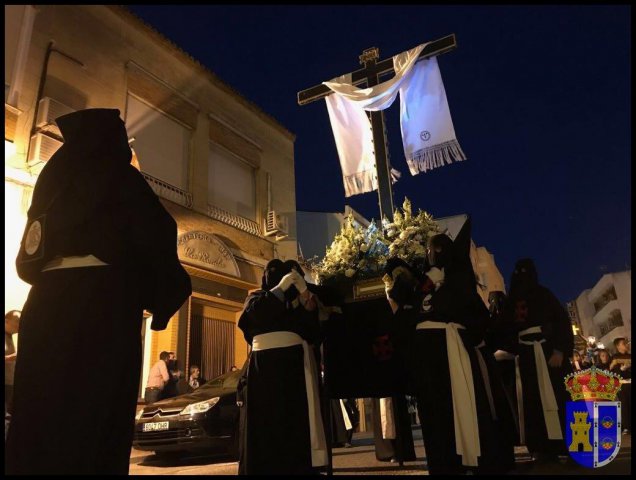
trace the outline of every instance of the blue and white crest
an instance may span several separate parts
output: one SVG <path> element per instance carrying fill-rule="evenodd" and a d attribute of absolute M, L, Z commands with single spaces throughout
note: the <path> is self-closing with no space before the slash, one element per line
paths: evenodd
<path fill-rule="evenodd" d="M 606 465 L 616 458 L 620 448 L 621 438 L 621 403 L 617 401 L 605 401 L 589 402 L 579 401 L 573 402 L 568 400 L 566 412 L 566 434 L 565 439 L 569 454 L 578 463 L 589 468 L 598 468 Z"/>

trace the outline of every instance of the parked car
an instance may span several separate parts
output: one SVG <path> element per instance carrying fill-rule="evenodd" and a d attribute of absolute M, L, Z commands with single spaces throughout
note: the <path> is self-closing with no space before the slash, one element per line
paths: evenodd
<path fill-rule="evenodd" d="M 236 396 L 238 382 L 246 367 L 247 361 L 242 369 L 229 372 L 205 383 L 193 392 L 157 402 L 146 406 L 137 414 L 136 419 L 133 446 L 137 450 L 153 451 L 158 455 L 181 452 L 196 452 L 227 455 L 234 459 L 238 459 L 239 417 L 239 409 Z"/>

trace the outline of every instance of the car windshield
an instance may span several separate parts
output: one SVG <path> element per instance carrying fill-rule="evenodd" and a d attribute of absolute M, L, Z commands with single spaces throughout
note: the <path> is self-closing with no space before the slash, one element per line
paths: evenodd
<path fill-rule="evenodd" d="M 228 372 L 211 380 L 204 384 L 201 388 L 236 388 L 239 380 L 247 364 L 246 361 L 242 369 Z"/>

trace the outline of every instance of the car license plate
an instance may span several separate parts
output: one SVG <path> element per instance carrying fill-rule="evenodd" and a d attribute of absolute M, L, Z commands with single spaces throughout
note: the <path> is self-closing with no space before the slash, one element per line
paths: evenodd
<path fill-rule="evenodd" d="M 143 430 L 144 432 L 155 431 L 159 431 L 168 430 L 169 428 L 169 422 L 155 422 L 151 423 L 145 423 L 143 426 Z"/>

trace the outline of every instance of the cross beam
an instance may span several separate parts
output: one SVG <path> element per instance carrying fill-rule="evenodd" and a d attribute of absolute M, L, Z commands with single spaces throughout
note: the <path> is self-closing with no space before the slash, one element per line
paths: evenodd
<path fill-rule="evenodd" d="M 386 217 L 392 222 L 394 212 L 390 171 L 386 138 L 386 132 L 384 120 L 384 115 L 382 111 L 369 112 L 372 129 L 378 185 L 378 191 L 380 211 L 380 219 Z M 357 86 L 366 83 L 366 87 L 372 87 L 378 85 L 382 75 L 394 73 L 392 57 L 378 62 L 380 52 L 376 47 L 364 51 L 360 57 L 360 62 L 364 67 L 351 73 L 353 85 Z M 455 49 L 457 45 L 455 35 L 452 34 L 427 44 L 420 53 L 418 60 L 440 55 Z M 321 84 L 301 91 L 297 93 L 298 104 L 302 106 L 323 98 L 334 92 L 326 86 Z"/>
<path fill-rule="evenodd" d="M 455 33 L 429 43 L 422 51 L 418 57 L 418 61 L 427 58 L 449 52 L 457 47 Z M 302 106 L 323 98 L 334 92 L 326 86 L 321 84 L 301 91 L 297 93 L 298 104 Z M 392 57 L 379 62 L 375 65 L 376 73 L 381 76 L 382 75 L 394 73 Z M 366 67 L 352 72 L 352 84 L 357 86 L 365 82 L 369 73 Z"/>

